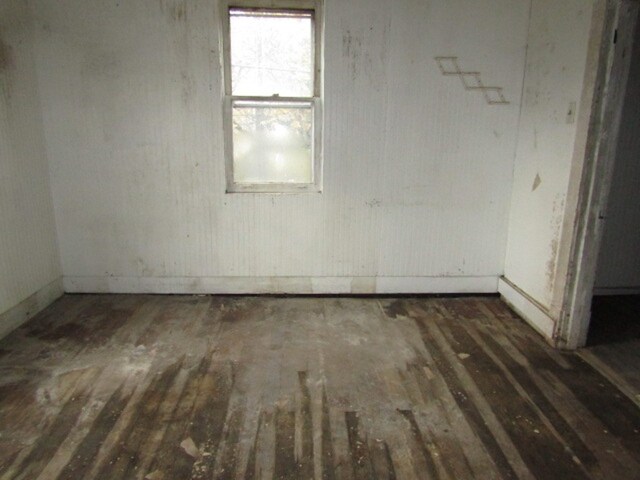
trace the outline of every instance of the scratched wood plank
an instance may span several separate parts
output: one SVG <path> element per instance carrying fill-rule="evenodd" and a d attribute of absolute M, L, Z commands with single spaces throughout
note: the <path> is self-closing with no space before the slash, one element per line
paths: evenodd
<path fill-rule="evenodd" d="M 350 298 L 76 295 L 64 297 L 0 343 L 0 479 L 127 479 L 150 480 L 187 479 L 461 479 L 636 478 L 640 467 L 640 409 L 611 379 L 576 354 L 554 351 L 496 297 L 442 298 Z M 634 350 L 606 347 L 607 364 L 633 374 Z"/>

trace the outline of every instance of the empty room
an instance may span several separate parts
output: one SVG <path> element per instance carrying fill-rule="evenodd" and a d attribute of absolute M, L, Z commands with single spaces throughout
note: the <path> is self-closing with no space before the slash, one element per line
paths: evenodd
<path fill-rule="evenodd" d="M 0 480 L 361 479 L 639 479 L 640 471 L 640 1 L 627 0 L 0 0 Z"/>

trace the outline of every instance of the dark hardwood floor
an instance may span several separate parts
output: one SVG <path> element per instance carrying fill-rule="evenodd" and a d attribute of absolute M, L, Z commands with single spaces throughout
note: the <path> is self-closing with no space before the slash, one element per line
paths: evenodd
<path fill-rule="evenodd" d="M 0 479 L 202 479 L 206 478 L 345 479 L 512 479 L 638 479 L 640 474 L 640 408 L 578 354 L 554 351 L 495 297 L 419 299 L 76 295 L 64 297 L 0 343 Z"/>

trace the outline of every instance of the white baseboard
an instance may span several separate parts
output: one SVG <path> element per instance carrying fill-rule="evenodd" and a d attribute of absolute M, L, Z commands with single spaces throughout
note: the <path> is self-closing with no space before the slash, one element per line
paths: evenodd
<path fill-rule="evenodd" d="M 640 294 L 640 287 L 595 287 L 593 293 L 594 296 L 602 296 L 625 295 L 636 295 Z"/>
<path fill-rule="evenodd" d="M 0 315 L 0 337 L 1 339 L 33 317 L 64 294 L 63 283 L 61 276 L 42 288 L 24 300 Z"/>
<path fill-rule="evenodd" d="M 508 304 L 529 324 L 549 341 L 553 343 L 556 322 L 545 309 L 513 284 L 504 278 L 499 278 L 498 291 L 501 295 L 504 301 Z"/>
<path fill-rule="evenodd" d="M 63 281 L 65 292 L 74 293 L 146 293 L 169 294 L 365 294 L 440 293 L 496 293 L 498 289 L 498 276 L 466 277 L 128 277 L 106 276 L 64 276 Z"/>

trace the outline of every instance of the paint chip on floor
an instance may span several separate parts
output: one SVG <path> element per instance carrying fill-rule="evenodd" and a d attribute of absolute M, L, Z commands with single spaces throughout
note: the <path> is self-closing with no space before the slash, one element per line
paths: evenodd
<path fill-rule="evenodd" d="M 188 455 L 195 458 L 199 457 L 200 453 L 192 438 L 190 437 L 189 437 L 185 439 L 180 443 L 180 446 L 185 452 Z"/>
<path fill-rule="evenodd" d="M 163 473 L 159 470 L 155 470 L 144 477 L 145 480 L 164 480 L 165 477 Z"/>

